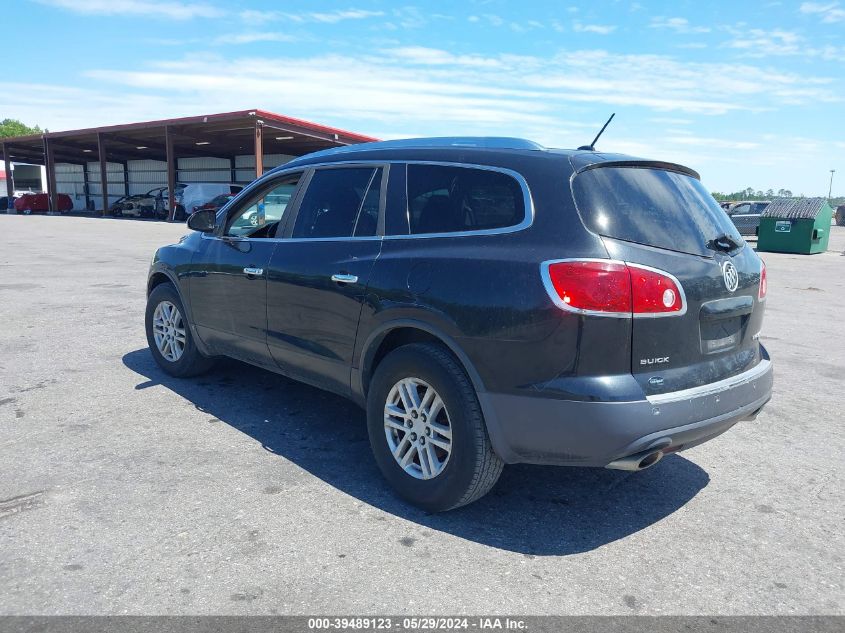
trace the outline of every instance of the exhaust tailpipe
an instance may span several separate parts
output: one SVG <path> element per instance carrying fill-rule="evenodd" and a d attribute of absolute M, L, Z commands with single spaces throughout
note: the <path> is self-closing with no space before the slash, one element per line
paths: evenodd
<path fill-rule="evenodd" d="M 624 457 L 607 464 L 605 468 L 630 471 L 641 471 L 654 465 L 661 460 L 664 454 L 662 449 L 650 449 L 645 451 Z"/>

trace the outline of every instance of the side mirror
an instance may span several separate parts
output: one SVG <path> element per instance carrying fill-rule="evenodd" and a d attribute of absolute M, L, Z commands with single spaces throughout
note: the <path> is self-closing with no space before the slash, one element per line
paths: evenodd
<path fill-rule="evenodd" d="M 216 227 L 216 211 L 209 209 L 203 209 L 205 210 L 200 210 L 190 215 L 187 221 L 187 225 L 189 229 L 206 233 L 213 232 Z"/>

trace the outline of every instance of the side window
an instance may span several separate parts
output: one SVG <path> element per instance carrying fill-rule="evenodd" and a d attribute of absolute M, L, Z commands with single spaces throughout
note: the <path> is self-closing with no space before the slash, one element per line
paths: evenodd
<path fill-rule="evenodd" d="M 269 237 L 272 232 L 272 227 L 281 220 L 298 184 L 302 174 L 287 175 L 281 180 L 274 182 L 260 193 L 247 200 L 245 204 L 238 206 L 228 219 L 225 235 L 248 237 Z"/>
<path fill-rule="evenodd" d="M 365 196 L 353 230 L 353 235 L 357 237 L 371 236 L 375 236 L 377 231 L 381 197 L 383 172 L 383 168 L 378 168 L 373 175 Z"/>
<path fill-rule="evenodd" d="M 481 230 L 509 227 L 519 224 L 525 218 L 525 210 L 523 192 L 518 182 L 507 174 L 491 170 L 449 166 L 409 164 L 407 172 L 408 217 L 411 234 L 442 233 Z"/>
<path fill-rule="evenodd" d="M 380 201 L 381 179 L 382 169 L 367 167 L 320 168 L 314 174 L 302 199 L 292 234 L 292 238 L 321 238 L 375 235 Z"/>
<path fill-rule="evenodd" d="M 732 214 L 747 214 L 750 210 L 750 204 L 739 204 L 732 210 Z"/>

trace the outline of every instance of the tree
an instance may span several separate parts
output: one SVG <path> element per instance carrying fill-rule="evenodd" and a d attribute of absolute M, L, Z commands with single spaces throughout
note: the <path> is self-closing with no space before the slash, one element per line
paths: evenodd
<path fill-rule="evenodd" d="M 37 126 L 31 127 L 18 120 L 8 118 L 0 121 L 0 138 L 4 138 L 27 135 L 39 134 L 43 131 Z"/>

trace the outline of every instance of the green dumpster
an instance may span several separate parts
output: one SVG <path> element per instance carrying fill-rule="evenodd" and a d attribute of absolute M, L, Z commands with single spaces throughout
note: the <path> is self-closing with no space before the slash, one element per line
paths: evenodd
<path fill-rule="evenodd" d="M 761 215 L 758 237 L 758 251 L 809 254 L 819 253 L 827 250 L 833 210 L 825 198 L 783 198 L 772 201 L 765 209 Z"/>

